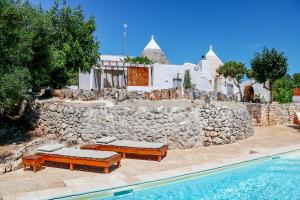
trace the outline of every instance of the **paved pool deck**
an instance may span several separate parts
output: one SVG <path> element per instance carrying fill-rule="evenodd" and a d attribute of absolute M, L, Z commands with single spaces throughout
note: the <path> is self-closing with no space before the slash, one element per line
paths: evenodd
<path fill-rule="evenodd" d="M 218 167 L 266 156 L 297 149 L 300 149 L 300 128 L 292 125 L 280 125 L 282 126 L 264 127 L 255 127 L 255 135 L 244 140 L 231 144 L 190 149 L 180 150 L 170 150 L 167 157 L 160 162 L 128 159 L 123 159 L 121 168 L 114 170 L 109 174 L 104 174 L 99 171 L 94 172 L 77 170 L 71 172 L 67 169 L 47 167 L 43 170 L 36 173 L 29 171 L 18 170 L 13 172 L 0 175 L 0 200 L 2 195 L 3 200 L 13 200 L 18 199 L 34 200 L 45 199 L 53 197 L 104 189 L 142 182 L 160 179 Z"/>

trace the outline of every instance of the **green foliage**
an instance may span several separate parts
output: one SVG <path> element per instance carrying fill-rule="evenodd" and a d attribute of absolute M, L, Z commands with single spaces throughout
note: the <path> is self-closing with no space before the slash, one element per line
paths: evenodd
<path fill-rule="evenodd" d="M 293 76 L 293 87 L 296 88 L 300 88 L 300 73 L 295 73 Z"/>
<path fill-rule="evenodd" d="M 264 48 L 262 52 L 263 53 L 256 53 L 254 57 L 251 61 L 251 65 L 253 73 L 254 79 L 261 83 L 265 83 L 267 81 L 273 82 L 278 79 L 285 76 L 288 70 L 287 59 L 282 52 L 280 54 L 276 49 L 272 48 L 270 51 L 270 49 Z"/>
<path fill-rule="evenodd" d="M 228 77 L 229 77 L 233 78 L 237 80 L 237 82 L 240 82 L 243 78 L 246 73 L 247 69 L 246 69 L 244 64 L 239 62 L 231 61 L 230 61 L 221 66 L 217 69 L 217 74 L 218 72 L 221 76 L 222 75 L 227 78 Z"/>
<path fill-rule="evenodd" d="M 29 89 L 29 84 L 28 80 L 30 79 L 30 74 L 28 69 L 24 68 L 19 68 L 15 67 L 15 68 L 11 70 L 10 69 L 8 73 L 4 73 L 1 69 L 0 72 L 1 73 L 0 80 L 0 113 L 1 115 L 5 115 L 17 112 L 18 109 L 23 100 L 28 99 L 29 95 L 27 93 L 28 87 Z"/>
<path fill-rule="evenodd" d="M 94 64 L 96 64 L 99 57 L 98 54 L 99 45 L 93 34 L 96 29 L 95 22 L 95 18 L 91 17 L 86 20 L 80 6 L 74 9 L 64 4 L 62 8 L 59 7 L 59 1 L 57 0 L 49 12 L 49 16 L 52 22 L 54 29 L 53 44 L 54 58 L 55 62 L 53 66 L 53 70 L 51 72 L 50 86 L 57 88 L 64 87 L 69 82 L 70 78 L 72 82 L 79 71 L 89 72 Z"/>
<path fill-rule="evenodd" d="M 280 103 L 288 103 L 292 102 L 292 98 L 293 96 L 292 91 L 294 83 L 292 79 L 289 77 L 287 76 L 276 80 L 274 83 L 274 87 L 273 94 L 274 100 Z"/>
<path fill-rule="evenodd" d="M 30 83 L 35 90 L 46 84 L 46 81 L 48 77 L 48 71 L 50 70 L 52 63 L 51 46 L 50 42 L 51 32 L 51 24 L 49 19 L 47 18 L 46 13 L 27 4 L 18 1 L 10 3 L 1 4 L 0 11 L 0 58 L 1 60 L 0 65 L 1 69 L 7 69 L 2 71 L 5 72 L 8 68 L 19 67 L 25 67 L 29 69 L 32 78 Z"/>
<path fill-rule="evenodd" d="M 146 57 L 140 56 L 142 57 L 129 57 L 127 56 L 124 60 L 124 62 L 138 64 L 153 64 L 153 62 L 149 59 Z"/>
<path fill-rule="evenodd" d="M 274 87 L 273 94 L 274 100 L 280 103 L 288 103 L 292 102 L 293 92 L 293 88 L 299 88 L 300 86 L 300 73 L 295 73 L 293 76 L 287 75 L 286 76 L 279 79 L 274 82 Z"/>
<path fill-rule="evenodd" d="M 192 88 L 191 78 L 190 71 L 188 70 L 186 70 L 184 76 L 184 81 L 183 86 L 185 90 L 187 90 Z"/>
<path fill-rule="evenodd" d="M 47 84 L 48 77 L 48 73 L 51 68 L 52 60 L 50 39 L 51 37 L 51 24 L 45 12 L 33 7 L 28 3 L 24 3 L 20 1 L 16 1 L 0 0 L 0 83 L 0 110 L 2 115 L 9 115 L 17 112 L 19 107 L 23 101 L 29 98 L 28 92 L 30 88 L 36 90 L 42 86 Z"/>
<path fill-rule="evenodd" d="M 60 1 L 55 1 L 55 5 L 47 12 L 40 7 L 34 7 L 28 1 L 16 0 L 0 0 L 0 102 L 0 112 L 5 115 L 15 112 L 23 101 L 29 97 L 28 90 L 38 91 L 41 87 L 51 86 L 55 88 L 60 88 L 72 83 L 76 83 L 79 70 L 80 71 L 88 72 L 99 58 L 98 53 L 99 44 L 93 34 L 95 30 L 95 19 L 92 17 L 86 20 L 80 6 L 74 9 L 65 5 L 61 8 L 58 7 Z"/>
<path fill-rule="evenodd" d="M 248 79 L 250 79 L 254 78 L 254 74 L 252 69 L 247 69 L 246 71 L 246 75 Z"/>
<path fill-rule="evenodd" d="M 285 76 L 288 70 L 287 59 L 282 52 L 280 54 L 276 49 L 272 48 L 270 51 L 270 49 L 264 48 L 262 52 L 260 53 L 256 53 L 254 57 L 251 61 L 251 65 L 253 74 L 253 76 L 257 82 L 261 83 L 265 83 L 267 81 L 269 82 L 269 86 L 270 94 L 270 102 L 272 102 L 272 93 L 274 81 L 275 81 L 280 78 Z"/>
<path fill-rule="evenodd" d="M 240 82 L 243 78 L 244 76 L 247 72 L 247 70 L 244 64 L 239 62 L 231 61 L 230 61 L 221 66 L 217 69 L 217 73 L 224 76 L 225 78 L 230 77 L 234 79 L 234 84 L 238 87 L 240 96 L 240 99 L 242 99 L 242 95 L 240 86 Z"/>
<path fill-rule="evenodd" d="M 79 73 L 74 73 L 73 77 L 70 77 L 67 83 L 67 85 L 71 86 L 72 85 L 79 85 Z"/>

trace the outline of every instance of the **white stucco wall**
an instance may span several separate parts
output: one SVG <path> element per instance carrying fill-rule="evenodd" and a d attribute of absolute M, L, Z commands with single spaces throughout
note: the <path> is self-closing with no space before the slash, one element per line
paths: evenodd
<path fill-rule="evenodd" d="M 132 91 L 139 91 L 148 92 L 152 92 L 150 91 L 154 89 L 155 88 L 148 86 L 127 86 L 127 90 Z"/>
<path fill-rule="evenodd" d="M 300 103 L 300 96 L 293 96 L 293 101 L 291 102 L 296 103 Z"/>
<path fill-rule="evenodd" d="M 192 84 L 194 84 L 196 89 L 207 91 L 212 91 L 213 89 L 212 85 L 210 81 L 211 79 L 212 81 L 212 77 L 211 77 L 207 74 L 208 68 L 209 67 L 204 64 L 204 65 L 200 63 L 199 65 L 189 63 L 185 63 L 187 64 L 184 64 L 184 71 L 186 70 L 190 70 L 190 72 Z"/>
<path fill-rule="evenodd" d="M 92 89 L 92 79 L 90 73 L 79 72 L 79 89 L 90 90 Z"/>
<path fill-rule="evenodd" d="M 79 89 L 90 90 L 94 89 L 98 89 L 101 83 L 99 81 L 96 76 L 97 74 L 95 70 L 96 69 L 91 69 L 91 71 L 90 73 L 86 72 L 79 72 Z"/>
<path fill-rule="evenodd" d="M 209 63 L 206 59 L 202 59 L 202 61 L 201 59 L 199 63 L 200 71 L 201 71 L 203 76 L 207 78 L 209 80 L 213 80 L 213 76 L 211 76 L 209 68 Z"/>
<path fill-rule="evenodd" d="M 154 64 L 153 67 L 153 88 L 160 89 L 166 89 L 173 88 L 173 78 L 177 78 L 177 76 L 182 79 L 182 83 L 183 83 L 184 71 L 184 69 L 182 65 L 178 65 L 160 64 Z"/>
<path fill-rule="evenodd" d="M 268 90 L 263 87 L 263 84 L 258 83 L 254 80 L 250 79 L 252 80 L 247 80 L 241 83 L 241 88 L 243 96 L 244 96 L 244 90 L 245 86 L 250 85 L 252 86 L 254 90 L 254 94 L 257 95 L 261 96 L 259 97 L 264 97 L 267 102 L 269 102 L 270 98 L 270 94 Z"/>
<path fill-rule="evenodd" d="M 239 93 L 239 89 L 238 88 L 234 83 L 233 79 L 229 78 L 223 79 L 224 81 L 224 83 L 223 83 L 225 87 L 225 81 L 228 85 L 228 83 L 233 85 L 234 87 L 234 94 L 235 94 Z M 226 94 L 225 92 L 224 94 Z"/>
<path fill-rule="evenodd" d="M 190 70 L 190 72 L 192 84 L 194 84 L 197 89 L 202 90 L 209 91 L 213 91 L 213 88 L 209 80 L 210 80 L 214 79 L 207 74 L 206 74 L 201 71 L 201 64 L 200 66 L 195 64 L 189 63 L 182 65 L 157 64 L 156 63 L 153 67 L 153 88 L 156 89 L 166 89 L 173 88 L 173 79 L 178 77 L 182 79 L 182 83 L 183 85 L 184 80 L 184 76 L 185 70 Z M 208 66 L 204 66 L 204 70 L 208 71 Z M 183 87 L 182 85 L 180 86 Z"/>

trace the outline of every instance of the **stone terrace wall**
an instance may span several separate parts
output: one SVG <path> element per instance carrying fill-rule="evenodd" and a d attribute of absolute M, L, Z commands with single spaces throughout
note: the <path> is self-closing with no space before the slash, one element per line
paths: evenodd
<path fill-rule="evenodd" d="M 76 144 L 79 143 L 94 142 L 97 136 L 114 136 L 120 139 L 127 139 L 154 142 L 167 142 L 172 149 L 177 148 L 189 148 L 203 146 L 216 145 L 235 142 L 253 135 L 254 131 L 252 125 L 251 118 L 245 106 L 235 107 L 232 108 L 228 106 L 215 103 L 215 105 L 202 105 L 183 107 L 135 107 L 130 108 L 119 106 L 106 105 L 103 103 L 84 103 L 58 102 L 36 101 L 31 110 L 26 117 L 34 123 L 37 123 L 44 133 L 49 134 L 54 134 L 63 141 L 65 141 Z"/>
<path fill-rule="evenodd" d="M 246 103 L 247 108 L 252 118 L 253 127 L 254 126 L 268 126 L 269 124 L 269 106 L 267 106 L 263 104 L 250 103 Z"/>
<path fill-rule="evenodd" d="M 93 91 L 78 89 L 80 90 L 73 90 L 69 89 L 57 90 L 43 92 L 44 96 L 51 97 L 51 96 L 60 98 L 61 99 L 65 99 L 86 101 L 90 101 L 102 99 L 114 99 L 117 91 L 119 95 L 119 101 L 122 101 L 132 99 L 136 99 L 143 100 L 141 99 L 152 100 L 175 99 L 190 99 L 201 100 L 205 101 L 208 97 L 212 101 L 233 101 L 235 100 L 234 96 L 228 96 L 221 93 L 212 91 L 210 92 L 202 91 L 197 89 L 193 90 L 185 90 L 184 95 L 180 89 L 171 89 L 151 90 L 151 92 L 135 91 L 131 91 L 124 89 L 108 88 Z"/>
<path fill-rule="evenodd" d="M 249 112 L 252 116 L 253 124 L 255 126 L 268 126 L 284 124 L 289 124 L 293 123 L 295 112 L 300 112 L 300 104 L 295 103 L 283 104 L 274 103 L 270 104 L 264 104 L 246 103 L 247 108 Z"/>
<path fill-rule="evenodd" d="M 269 120 L 269 125 L 288 124 L 294 123 L 293 122 L 295 112 L 300 112 L 300 104 L 292 104 L 294 103 L 288 104 L 279 104 L 275 103 L 270 105 Z"/>

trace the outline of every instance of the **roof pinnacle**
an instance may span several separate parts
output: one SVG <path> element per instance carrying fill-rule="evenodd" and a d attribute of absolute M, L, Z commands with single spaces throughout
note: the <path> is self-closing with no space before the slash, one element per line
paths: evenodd
<path fill-rule="evenodd" d="M 160 48 L 154 39 L 154 37 L 155 36 L 151 35 L 151 39 L 147 45 L 144 49 L 157 49 L 162 50 Z"/>

